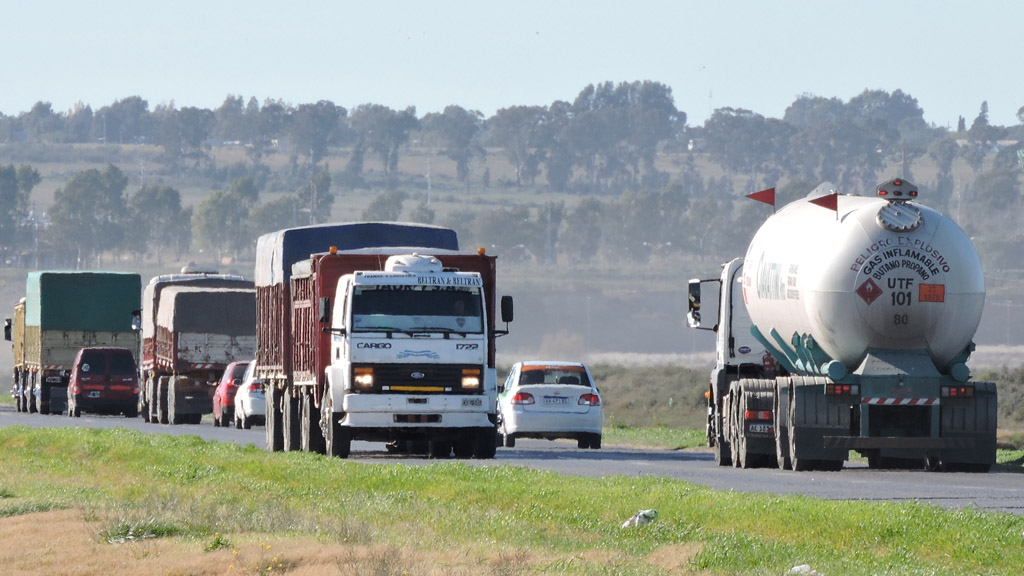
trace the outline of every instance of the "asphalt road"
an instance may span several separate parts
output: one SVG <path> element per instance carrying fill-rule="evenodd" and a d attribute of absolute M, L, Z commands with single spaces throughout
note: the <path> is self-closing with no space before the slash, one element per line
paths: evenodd
<path fill-rule="evenodd" d="M 800 494 L 827 499 L 871 501 L 916 501 L 948 508 L 971 508 L 1024 515 L 1024 476 L 1010 473 L 969 474 L 914 471 L 876 471 L 850 462 L 842 472 L 796 472 L 765 469 L 740 470 L 716 466 L 711 452 L 632 449 L 605 445 L 601 450 L 578 450 L 574 442 L 533 440 L 518 440 L 516 448 L 499 448 L 495 460 L 464 460 L 466 464 L 478 466 L 513 465 L 571 475 L 602 477 L 612 475 L 669 477 L 722 490 L 784 494 Z M 64 416 L 15 413 L 13 407 L 3 406 L 0 410 L 0 426 L 128 428 L 148 433 L 198 436 L 208 440 L 265 446 L 264 429 L 238 430 L 231 428 L 215 428 L 207 421 L 200 425 L 171 426 L 145 423 L 140 419 L 86 415 L 74 420 Z M 381 443 L 353 442 L 351 460 L 399 465 L 420 465 L 432 462 L 424 457 L 391 455 L 385 452 Z"/>

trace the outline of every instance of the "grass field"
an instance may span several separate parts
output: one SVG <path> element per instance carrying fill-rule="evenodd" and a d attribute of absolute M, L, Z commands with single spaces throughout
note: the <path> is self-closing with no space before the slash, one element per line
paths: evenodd
<path fill-rule="evenodd" d="M 716 491 L 678 481 L 648 477 L 580 478 L 501 465 L 478 467 L 452 462 L 412 466 L 350 462 L 301 453 L 274 453 L 186 436 L 146 435 L 126 430 L 0 428 L 0 460 L 5 464 L 0 486 L 0 568 L 23 574 L 450 574 L 783 574 L 801 564 L 828 575 L 1018 574 L 1024 562 L 1024 517 L 968 510 L 948 511 L 926 505 L 828 501 Z M 645 507 L 659 510 L 658 519 L 646 527 L 620 528 L 622 521 Z"/>

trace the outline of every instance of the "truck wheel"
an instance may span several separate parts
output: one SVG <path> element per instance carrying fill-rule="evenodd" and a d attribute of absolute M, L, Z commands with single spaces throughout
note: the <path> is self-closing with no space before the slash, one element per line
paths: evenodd
<path fill-rule="evenodd" d="M 330 389 L 326 388 L 321 403 L 321 413 L 320 424 L 324 439 L 325 454 L 330 457 L 348 458 L 351 448 L 351 431 L 340 424 L 340 414 L 334 412 Z"/>
<path fill-rule="evenodd" d="M 733 466 L 737 468 L 744 469 L 751 467 L 752 463 L 748 453 L 745 440 L 741 434 L 735 438 L 734 446 L 735 448 L 734 453 Z"/>
<path fill-rule="evenodd" d="M 514 448 L 516 444 L 516 438 L 514 434 L 504 434 L 504 446 L 508 448 Z"/>
<path fill-rule="evenodd" d="M 776 459 L 777 467 L 781 470 L 790 470 L 792 467 L 789 456 L 788 427 L 787 423 L 788 421 L 788 402 L 789 392 L 787 388 L 777 385 L 775 391 L 773 402 Z"/>
<path fill-rule="evenodd" d="M 450 441 L 431 440 L 429 443 L 428 454 L 428 458 L 433 459 L 447 458 L 451 455 L 453 447 Z"/>
<path fill-rule="evenodd" d="M 176 403 L 175 385 L 173 380 L 168 380 L 167 387 L 167 418 L 171 425 L 177 425 L 183 424 L 182 416 L 178 413 Z"/>
<path fill-rule="evenodd" d="M 475 441 L 473 447 L 473 458 L 480 459 L 494 459 L 496 452 L 498 435 L 495 428 L 482 428 L 476 435 Z"/>
<path fill-rule="evenodd" d="M 331 457 L 346 458 L 350 455 L 351 445 L 351 431 L 346 427 L 342 426 L 338 421 L 338 417 L 332 413 L 330 417 L 329 431 L 325 439 L 325 453 Z"/>
<path fill-rule="evenodd" d="M 322 454 L 325 452 L 323 434 L 319 422 L 319 415 L 314 404 L 312 395 L 304 393 L 301 397 L 301 416 L 300 420 L 301 432 L 301 449 L 304 451 Z"/>
<path fill-rule="evenodd" d="M 142 416 L 144 422 L 150 422 L 150 408 L 148 402 L 144 401 L 140 401 L 140 405 L 138 409 Z"/>
<path fill-rule="evenodd" d="M 69 402 L 69 409 L 68 411 L 71 416 L 78 418 L 81 416 L 81 411 L 78 405 L 77 398 L 72 398 Z"/>
<path fill-rule="evenodd" d="M 48 415 L 50 412 L 50 396 L 51 390 L 50 385 L 43 381 L 40 385 L 39 410 L 39 414 Z"/>
<path fill-rule="evenodd" d="M 715 461 L 718 466 L 730 466 L 732 463 L 732 454 L 731 447 L 720 432 L 716 432 L 713 450 Z"/>
<path fill-rule="evenodd" d="M 797 435 L 794 429 L 792 413 L 790 413 L 789 430 L 790 458 L 791 466 L 793 471 L 809 471 L 817 469 L 819 465 L 819 461 L 806 458 L 799 458 L 798 455 L 796 437 Z"/>
<path fill-rule="evenodd" d="M 156 400 L 157 398 L 157 407 L 156 414 L 158 414 L 158 421 L 162 424 L 169 424 L 168 393 L 168 389 L 169 379 L 165 377 L 161 377 L 156 383 L 157 389 Z"/>
<path fill-rule="evenodd" d="M 21 386 L 19 376 L 17 371 L 14 372 L 14 386 L 16 405 L 16 412 L 27 412 L 24 401 L 24 397 Z"/>
<path fill-rule="evenodd" d="M 600 449 L 602 444 L 602 434 L 592 434 L 590 441 L 590 449 Z"/>
<path fill-rule="evenodd" d="M 23 386 L 24 392 L 26 396 L 28 404 L 28 413 L 37 413 L 38 410 L 37 405 L 37 401 L 35 393 L 34 380 L 34 375 L 28 387 Z"/>
<path fill-rule="evenodd" d="M 278 390 L 274 384 L 270 383 L 267 387 L 265 431 L 266 430 L 267 449 L 273 452 L 282 451 L 284 447 L 284 439 L 282 431 L 282 414 L 281 407 L 282 391 Z"/>
<path fill-rule="evenodd" d="M 281 415 L 283 447 L 283 451 L 297 451 L 301 449 L 301 428 L 299 420 L 299 399 L 290 394 L 284 393 L 282 400 L 282 411 Z"/>
<path fill-rule="evenodd" d="M 468 439 L 461 439 L 453 443 L 454 454 L 457 459 L 467 459 L 472 457 L 474 450 L 474 438 Z"/>

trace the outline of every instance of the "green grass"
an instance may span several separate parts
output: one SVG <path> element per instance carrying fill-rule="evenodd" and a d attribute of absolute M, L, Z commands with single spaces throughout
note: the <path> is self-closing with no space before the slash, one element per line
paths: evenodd
<path fill-rule="evenodd" d="M 523 568 L 515 573 L 568 574 L 657 574 L 662 573 L 783 574 L 795 565 L 808 564 L 824 574 L 1016 574 L 1024 563 L 1024 517 L 970 510 L 948 511 L 925 505 L 834 501 L 717 491 L 674 480 L 650 477 L 583 478 L 502 465 L 480 467 L 453 462 L 411 466 L 344 461 L 303 453 L 275 453 L 187 436 L 148 435 L 124 430 L 32 429 L 17 426 L 0 429 L 0 459 L 5 465 L 0 483 L 0 509 L 28 511 L 80 507 L 96 522 L 98 539 L 112 543 L 144 538 L 192 538 L 213 549 L 244 534 L 263 538 L 308 537 L 323 541 L 402 549 L 409 555 L 443 549 L 467 549 Z M 618 524 L 642 508 L 657 508 L 660 517 L 648 527 L 621 530 Z M 679 556 L 675 565 L 651 564 L 652 556 L 687 545 L 691 553 Z"/>
<path fill-rule="evenodd" d="M 603 444 L 630 447 L 678 450 L 702 447 L 707 445 L 705 431 L 701 429 L 686 429 L 662 427 L 652 427 L 636 428 L 614 425 L 603 429 Z"/>

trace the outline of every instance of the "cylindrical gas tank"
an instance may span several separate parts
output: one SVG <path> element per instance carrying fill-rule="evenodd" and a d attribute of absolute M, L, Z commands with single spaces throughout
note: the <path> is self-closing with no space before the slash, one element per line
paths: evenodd
<path fill-rule="evenodd" d="M 902 198 L 895 201 L 883 197 L 835 196 L 830 184 L 822 184 L 806 198 L 783 207 L 758 229 L 746 253 L 742 282 L 745 301 L 754 324 L 767 338 L 773 331 L 785 342 L 810 337 L 831 359 L 841 361 L 851 372 L 863 361 L 869 349 L 927 350 L 936 367 L 943 372 L 970 342 L 981 319 L 985 293 L 981 263 L 968 237 L 956 223 L 937 211 Z"/>

